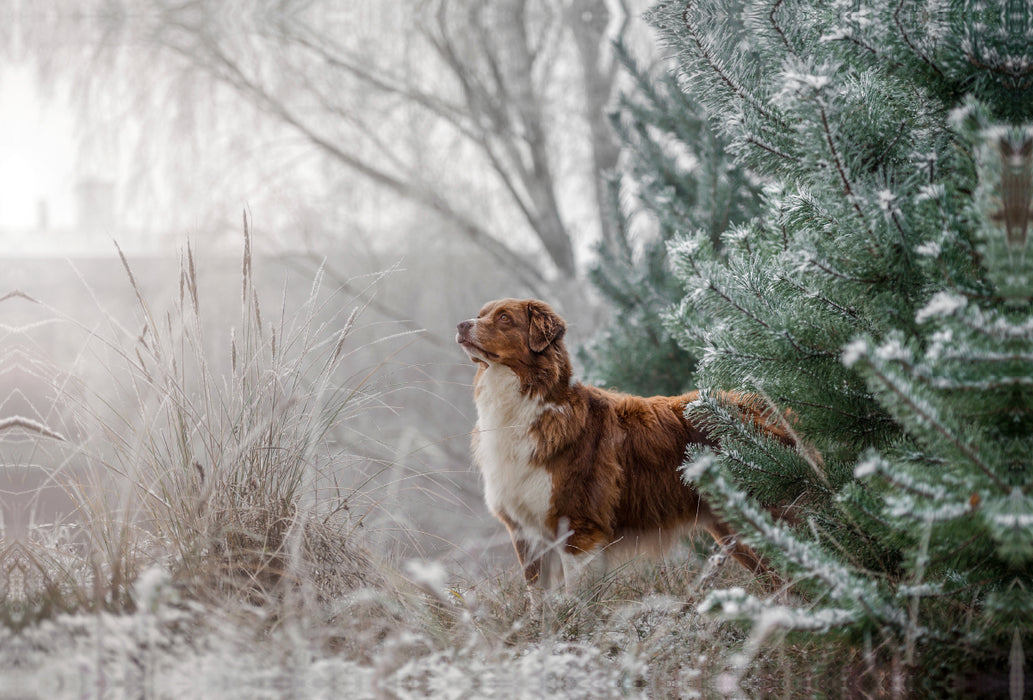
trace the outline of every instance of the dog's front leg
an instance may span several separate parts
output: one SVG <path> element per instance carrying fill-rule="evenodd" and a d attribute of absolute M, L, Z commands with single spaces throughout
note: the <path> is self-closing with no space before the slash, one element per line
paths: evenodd
<path fill-rule="evenodd" d="M 569 522 L 563 518 L 558 529 L 559 548 L 566 594 L 572 597 L 593 590 L 592 598 L 599 594 L 598 585 L 607 572 L 607 560 L 604 544 L 607 540 L 602 533 L 590 528 L 571 530 Z"/>
<path fill-rule="evenodd" d="M 591 551 L 572 553 L 568 551 L 562 552 L 560 556 L 563 572 L 565 587 L 565 591 L 568 596 L 577 596 L 593 590 L 593 597 L 598 596 L 598 585 L 607 572 L 607 564 L 605 551 L 601 547 Z"/>
<path fill-rule="evenodd" d="M 504 514 L 498 514 L 499 518 L 508 529 L 515 551 L 526 582 L 529 587 L 550 587 L 552 582 L 551 552 L 525 535 L 520 525 Z"/>

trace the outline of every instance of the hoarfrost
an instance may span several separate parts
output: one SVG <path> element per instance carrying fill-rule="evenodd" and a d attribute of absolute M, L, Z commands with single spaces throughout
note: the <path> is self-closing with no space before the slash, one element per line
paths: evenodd
<path fill-rule="evenodd" d="M 699 456 L 691 463 L 685 465 L 682 469 L 683 479 L 687 482 L 696 481 L 714 466 L 716 462 L 716 456 L 712 453 L 704 453 Z"/>
<path fill-rule="evenodd" d="M 419 560 L 413 559 L 406 563 L 406 570 L 414 582 L 422 585 L 435 592 L 443 591 L 447 586 L 448 572 L 440 562 Z"/>
<path fill-rule="evenodd" d="M 688 237 L 683 237 L 678 240 L 668 244 L 668 249 L 669 255 L 672 259 L 678 257 L 693 258 L 698 252 L 700 248 L 700 243 L 697 239 Z"/>
<path fill-rule="evenodd" d="M 828 608 L 812 610 L 803 610 L 780 606 L 767 607 L 761 614 L 757 625 L 765 629 L 771 629 L 777 627 L 792 629 L 826 630 L 852 622 L 856 617 L 856 613 L 842 609 Z"/>
<path fill-rule="evenodd" d="M 513 699 L 552 697 L 561 700 L 629 697 L 628 689 L 647 671 L 631 659 L 615 660 L 595 645 L 546 641 L 525 651 L 492 650 L 489 646 L 418 654 L 395 665 L 386 657 L 373 666 L 326 652 L 300 635 L 270 633 L 257 643 L 247 626 L 199 611 L 191 613 L 161 604 L 156 613 L 80 615 L 60 616 L 26 629 L 12 637 L 10 630 L 0 629 L 0 687 L 12 697 L 78 698 L 95 696 L 172 698 L 205 697 L 252 699 L 311 698 L 347 698 L 360 700 L 391 696 L 402 700 L 424 698 L 504 697 Z M 154 590 L 160 589 L 160 576 L 153 574 Z"/>
<path fill-rule="evenodd" d="M 945 195 L 945 187 L 943 183 L 934 183 L 932 184 L 926 184 L 920 187 L 916 197 L 916 201 L 920 202 L 932 200 L 941 200 Z M 938 244 L 936 249 L 939 250 Z"/>
<path fill-rule="evenodd" d="M 898 338 L 891 338 L 877 348 L 875 355 L 879 360 L 886 362 L 897 361 L 910 362 L 911 358 L 911 353 L 902 343 Z"/>
<path fill-rule="evenodd" d="M 698 607 L 698 611 L 705 614 L 718 609 L 721 615 L 733 618 L 739 617 L 745 613 L 757 613 L 763 608 L 763 604 L 740 587 L 731 587 L 733 588 L 712 591 Z"/>
<path fill-rule="evenodd" d="M 1033 528 L 1033 513 L 999 513 L 991 516 L 990 519 L 995 524 L 1008 529 L 1016 528 L 1020 529 Z"/>
<path fill-rule="evenodd" d="M 930 318 L 940 316 L 948 316 L 963 308 L 967 305 L 967 299 L 959 294 L 954 294 L 946 291 L 942 291 L 935 294 L 923 308 L 916 313 L 916 321 L 921 323 Z"/>
<path fill-rule="evenodd" d="M 44 424 L 31 418 L 18 415 L 0 419 L 0 432 L 15 429 L 20 429 L 62 441 L 66 440 L 61 434 L 51 429 Z"/>
<path fill-rule="evenodd" d="M 917 254 L 934 258 L 939 256 L 942 251 L 942 247 L 939 242 L 933 241 L 928 241 L 921 244 L 916 247 L 916 252 Z"/>
<path fill-rule="evenodd" d="M 869 347 L 867 342 L 864 338 L 859 338 L 849 343 L 844 347 L 842 355 L 842 363 L 848 367 L 851 367 L 869 353 Z"/>
<path fill-rule="evenodd" d="M 934 362 L 939 360 L 946 350 L 952 347 L 954 336 L 953 331 L 948 328 L 934 332 L 930 338 L 930 345 L 926 352 L 926 358 Z"/>
<path fill-rule="evenodd" d="M 782 74 L 783 87 L 775 97 L 776 103 L 787 104 L 801 95 L 807 95 L 820 92 L 832 82 L 829 75 L 817 74 L 801 70 L 786 69 Z M 835 73 L 835 68 L 822 65 L 819 69 L 831 73 Z"/>
<path fill-rule="evenodd" d="M 861 479 L 876 473 L 888 465 L 886 461 L 879 455 L 873 455 L 864 459 L 855 466 L 854 473 L 855 478 Z"/>
<path fill-rule="evenodd" d="M 170 573 L 158 565 L 152 565 L 138 576 L 133 586 L 133 596 L 141 610 L 154 611 L 166 592 L 171 581 Z"/>
<path fill-rule="evenodd" d="M 850 38 L 851 34 L 847 29 L 835 27 L 829 32 L 823 35 L 819 39 L 819 41 L 825 43 L 839 41 Z"/>
<path fill-rule="evenodd" d="M 883 189 L 878 192 L 878 203 L 880 210 L 887 214 L 899 213 L 899 209 L 896 205 L 896 196 L 890 189 Z"/>
<path fill-rule="evenodd" d="M 948 118 L 948 122 L 955 130 L 959 131 L 963 130 L 965 122 L 976 112 L 976 106 L 971 102 L 967 102 L 961 106 L 950 111 Z"/>
<path fill-rule="evenodd" d="M 942 583 L 921 583 L 923 584 L 907 585 L 903 584 L 899 586 L 897 592 L 900 597 L 915 597 L 938 596 L 943 594 L 944 590 Z"/>
<path fill-rule="evenodd" d="M 711 592 L 699 607 L 701 613 L 716 611 L 725 617 L 736 619 L 750 616 L 754 622 L 754 635 L 764 637 L 774 628 L 818 630 L 826 630 L 852 622 L 856 619 L 856 613 L 848 610 L 834 608 L 800 609 L 782 605 L 775 605 L 758 599 L 748 594 L 740 587 Z"/>
<path fill-rule="evenodd" d="M 964 516 L 971 512 L 971 508 L 968 502 L 938 504 L 935 508 L 918 508 L 914 498 L 907 497 L 892 497 L 887 499 L 887 506 L 888 512 L 892 517 L 899 518 L 909 517 L 926 522 L 942 522 L 954 520 Z"/>

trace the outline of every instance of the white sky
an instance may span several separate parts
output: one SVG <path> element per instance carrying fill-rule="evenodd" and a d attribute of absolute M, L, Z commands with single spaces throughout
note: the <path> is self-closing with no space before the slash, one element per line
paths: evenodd
<path fill-rule="evenodd" d="M 3 231 L 32 226 L 37 222 L 39 201 L 47 202 L 50 227 L 70 226 L 75 218 L 73 194 L 75 163 L 74 127 L 70 112 L 59 99 L 41 100 L 36 88 L 36 80 L 31 67 L 9 66 L 0 71 L 0 246 L 4 240 Z"/>

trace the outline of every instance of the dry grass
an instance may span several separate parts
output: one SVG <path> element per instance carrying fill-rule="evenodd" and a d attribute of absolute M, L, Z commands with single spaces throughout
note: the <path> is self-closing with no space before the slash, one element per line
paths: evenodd
<path fill-rule="evenodd" d="M 339 484 L 350 465 L 334 437 L 341 423 L 378 403 L 374 369 L 350 367 L 350 336 L 363 303 L 352 299 L 350 314 L 342 317 L 335 309 L 345 301 L 322 290 L 318 274 L 307 299 L 295 310 L 284 300 L 274 314 L 265 316 L 255 285 L 249 234 L 245 220 L 238 323 L 214 335 L 205 322 L 206 300 L 201 297 L 193 252 L 188 246 L 179 267 L 179 296 L 169 309 L 157 312 L 138 282 L 128 259 L 118 251 L 137 307 L 138 331 L 131 331 L 108 314 L 108 329 L 82 328 L 94 355 L 81 359 L 105 367 L 106 377 L 92 386 L 58 377 L 56 402 L 70 432 L 51 453 L 52 476 L 76 505 L 74 522 L 50 535 L 36 527 L 26 541 L 10 543 L 4 561 L 9 618 L 28 621 L 75 609 L 130 610 L 135 606 L 132 585 L 141 570 L 156 563 L 170 571 L 174 583 L 192 598 L 245 600 L 263 606 L 297 587 L 324 599 L 376 582 L 379 576 L 354 531 L 366 505 L 360 494 Z"/>
<path fill-rule="evenodd" d="M 748 632 L 696 612 L 707 590 L 738 585 L 763 593 L 743 570 L 690 551 L 668 561 L 614 571 L 583 597 L 529 596 L 514 565 L 481 578 L 447 570 L 437 561 L 408 561 L 370 550 L 359 524 L 370 506 L 362 488 L 339 483 L 349 459 L 336 437 L 343 422 L 380 404 L 375 368 L 352 367 L 349 341 L 363 304 L 342 317 L 327 312 L 342 300 L 323 291 L 317 277 L 305 302 L 292 311 L 284 297 L 273 314 L 266 314 L 256 291 L 246 224 L 238 320 L 232 329 L 205 326 L 206 309 L 192 252 L 188 247 L 179 266 L 178 298 L 166 312 L 154 309 L 125 257 L 121 256 L 140 327 L 132 332 L 111 317 L 108 333 L 86 328 L 91 342 L 101 346 L 107 378 L 98 387 L 55 378 L 69 433 L 45 455 L 77 508 L 76 525 L 36 528 L 28 542 L 7 543 L 0 556 L 1 622 L 30 641 L 41 661 L 28 652 L 17 664 L 46 674 L 51 660 L 99 635 L 125 634 L 125 648 L 90 658 L 97 685 L 134 667 L 144 688 L 171 659 L 217 658 L 242 664 L 235 682 L 246 691 L 256 678 L 269 678 L 297 690 L 319 675 L 312 668 L 333 659 L 364 672 L 363 682 L 403 697 L 449 696 L 663 697 L 711 696 L 715 691 L 791 697 L 815 692 L 814 648 L 779 639 L 748 659 L 737 658 Z M 824 650 L 823 657 L 841 676 L 835 686 L 882 689 L 889 674 L 874 662 Z M 83 611 L 95 615 L 95 629 L 72 616 L 62 638 L 33 623 Z"/>

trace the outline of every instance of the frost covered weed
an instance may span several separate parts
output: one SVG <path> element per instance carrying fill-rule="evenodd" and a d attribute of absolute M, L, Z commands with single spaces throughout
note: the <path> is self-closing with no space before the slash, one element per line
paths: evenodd
<path fill-rule="evenodd" d="M 91 330 L 91 341 L 101 344 L 109 359 L 107 387 L 93 392 L 80 388 L 65 394 L 81 436 L 75 457 L 91 466 L 67 481 L 83 520 L 79 556 L 92 567 L 90 600 L 104 610 L 133 608 L 130 586 L 143 564 L 157 560 L 170 571 L 176 584 L 197 599 L 229 598 L 263 606 L 294 587 L 315 598 L 329 598 L 377 581 L 378 574 L 355 532 L 365 504 L 359 491 L 342 487 L 338 481 L 349 465 L 338 440 L 342 423 L 379 402 L 371 383 L 375 371 L 349 371 L 347 343 L 360 309 L 356 308 L 345 320 L 336 314 L 345 301 L 322 291 L 318 272 L 308 297 L 296 311 L 288 308 L 288 292 L 274 314 L 264 314 L 254 282 L 247 220 L 241 271 L 239 327 L 213 329 L 205 324 L 205 299 L 201 298 L 192 250 L 188 247 L 179 267 L 179 298 L 165 314 L 153 309 L 126 258 L 119 252 L 143 328 L 133 333 L 109 319 L 118 332 L 113 340 Z"/>
<path fill-rule="evenodd" d="M 745 638 L 740 629 L 700 614 L 699 566 L 680 562 L 620 571 L 609 579 L 600 600 L 529 596 L 515 570 L 460 585 L 448 575 L 441 590 L 431 590 L 406 567 L 408 579 L 387 567 L 377 582 L 328 599 L 303 596 L 296 587 L 280 598 L 275 615 L 265 607 L 189 599 L 161 566 L 146 569 L 132 586 L 135 613 L 58 616 L 13 636 L 0 629 L 0 668 L 19 669 L 13 679 L 0 673 L 8 689 L 41 692 L 52 698 L 98 694 L 114 697 L 327 698 L 558 698 L 766 697 L 807 697 L 823 693 L 852 695 L 855 667 L 841 666 L 831 685 L 813 677 L 813 668 L 830 653 L 782 643 L 751 663 L 750 672 L 737 679 L 728 672 L 732 652 Z M 713 574 L 720 585 L 753 585 L 744 571 L 725 565 Z"/>
<path fill-rule="evenodd" d="M 867 658 L 833 641 L 820 645 L 782 636 L 754 649 L 748 658 L 738 653 L 749 642 L 749 630 L 701 613 L 700 605 L 711 588 L 743 587 L 760 596 L 764 586 L 738 567 L 721 564 L 718 556 L 705 561 L 691 555 L 688 564 L 681 557 L 655 564 L 629 566 L 610 574 L 595 590 L 582 597 L 528 595 L 520 576 L 514 571 L 447 589 L 447 595 L 423 597 L 424 614 L 403 615 L 404 634 L 396 635 L 383 664 L 384 678 L 396 683 L 402 677 L 412 693 L 395 693 L 400 697 L 436 696 L 446 687 L 463 688 L 465 693 L 441 697 L 712 697 L 716 696 L 809 697 L 816 693 L 851 694 L 858 690 L 877 696 L 888 696 L 893 679 L 890 667 L 875 650 Z"/>
<path fill-rule="evenodd" d="M 89 562 L 77 555 L 75 542 L 69 538 L 67 529 L 58 527 L 39 527 L 32 542 L 15 542 L 7 544 L 2 553 L 2 575 L 0 583 L 0 624 L 16 631 L 35 620 L 48 618 L 59 613 L 84 607 L 90 603 L 90 588 L 83 582 L 88 582 L 94 577 Z"/>
<path fill-rule="evenodd" d="M 697 613 L 703 595 L 697 566 L 679 562 L 619 571 L 605 582 L 599 599 L 558 596 L 529 597 L 519 574 L 514 571 L 459 585 L 449 576 L 436 591 L 406 569 L 409 579 L 383 564 L 376 579 L 334 596 L 318 596 L 306 585 L 289 586 L 273 605 L 244 605 L 224 597 L 197 601 L 195 588 L 185 590 L 159 565 L 139 574 L 130 592 L 138 610 L 132 615 L 63 618 L 30 632 L 37 656 L 18 660 L 18 666 L 43 675 L 53 672 L 53 653 L 79 661 L 79 666 L 59 665 L 71 688 L 110 684 L 117 697 L 159 688 L 168 697 L 217 692 L 220 697 L 338 697 L 339 688 L 349 688 L 348 698 L 500 697 L 527 698 L 708 697 L 728 677 L 729 658 L 745 639 L 741 630 Z M 777 666 L 760 681 L 748 673 L 739 683 L 748 690 L 780 688 L 788 672 Z M 744 572 L 724 565 L 709 578 L 722 585 L 751 585 Z M 752 668 L 763 669 L 767 661 L 759 657 Z M 792 667 L 810 669 L 812 659 Z"/>
<path fill-rule="evenodd" d="M 447 607 L 435 600 L 417 629 L 410 628 L 404 667 L 406 677 L 425 691 L 438 686 L 445 671 L 438 668 L 441 656 L 447 653 L 451 664 L 448 672 L 475 675 L 494 668 L 488 676 L 465 680 L 471 697 L 494 694 L 509 697 L 613 697 L 647 695 L 663 697 L 695 690 L 703 694 L 722 670 L 730 648 L 743 637 L 735 628 L 701 616 L 695 611 L 703 593 L 698 587 L 700 573 L 682 562 L 625 568 L 609 575 L 596 590 L 577 598 L 553 594 L 528 594 L 520 577 L 514 571 L 449 589 Z M 746 574 L 723 567 L 717 578 L 739 580 Z M 414 639 L 428 651 L 414 655 Z"/>

